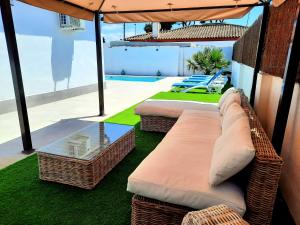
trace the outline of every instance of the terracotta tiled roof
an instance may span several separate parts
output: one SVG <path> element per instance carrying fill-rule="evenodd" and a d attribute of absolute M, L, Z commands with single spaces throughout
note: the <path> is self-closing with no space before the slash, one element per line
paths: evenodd
<path fill-rule="evenodd" d="M 153 38 L 151 33 L 144 34 L 130 37 L 126 38 L 127 41 L 188 41 L 203 41 L 208 40 L 206 41 L 219 40 L 234 40 L 239 38 L 246 31 L 248 27 L 238 25 L 228 24 L 219 24 L 213 23 L 211 24 L 196 25 L 165 31 L 161 31 L 158 38 Z"/>

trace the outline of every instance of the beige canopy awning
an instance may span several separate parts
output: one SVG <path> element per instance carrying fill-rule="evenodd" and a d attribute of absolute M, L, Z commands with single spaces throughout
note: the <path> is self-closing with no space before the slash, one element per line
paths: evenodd
<path fill-rule="evenodd" d="M 259 0 L 19 0 L 25 3 L 38 7 L 79 18 L 89 20 L 93 20 L 95 10 L 103 14 L 104 14 L 104 21 L 109 23 L 132 22 L 164 22 L 187 21 L 193 21 L 217 19 L 239 18 L 245 15 L 252 7 L 261 3 Z M 273 0 L 273 5 L 278 6 L 286 0 Z"/>

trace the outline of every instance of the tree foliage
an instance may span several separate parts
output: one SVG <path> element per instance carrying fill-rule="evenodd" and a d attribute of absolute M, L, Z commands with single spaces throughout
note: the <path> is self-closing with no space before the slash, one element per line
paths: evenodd
<path fill-rule="evenodd" d="M 218 48 L 213 48 L 205 47 L 203 51 L 200 51 L 192 55 L 191 59 L 187 59 L 187 68 L 194 73 L 198 71 L 203 73 L 207 75 L 212 75 L 218 70 L 222 68 L 226 68 L 230 65 L 229 61 L 225 59 L 222 49 Z"/>
<path fill-rule="evenodd" d="M 145 32 L 147 33 L 151 33 L 152 31 L 152 24 L 148 23 L 149 24 L 145 24 L 144 29 Z"/>
<path fill-rule="evenodd" d="M 160 31 L 171 30 L 173 25 L 177 23 L 173 22 L 160 22 Z M 145 23 L 144 30 L 147 33 L 151 33 L 152 31 L 152 24 L 150 23 L 146 24 Z"/>
<path fill-rule="evenodd" d="M 177 23 L 175 22 L 160 22 L 160 26 L 161 26 L 160 30 L 163 31 L 167 30 L 171 30 L 173 25 Z"/>

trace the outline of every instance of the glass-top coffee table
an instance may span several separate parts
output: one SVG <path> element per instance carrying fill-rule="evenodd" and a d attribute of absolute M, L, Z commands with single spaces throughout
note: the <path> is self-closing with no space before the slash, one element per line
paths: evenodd
<path fill-rule="evenodd" d="M 37 150 L 39 165 L 40 179 L 50 181 L 76 186 L 81 188 L 90 189 L 94 188 L 104 176 L 118 164 L 135 146 L 135 138 L 134 127 L 132 126 L 101 122 L 99 123 L 94 123 L 65 137 Z"/>

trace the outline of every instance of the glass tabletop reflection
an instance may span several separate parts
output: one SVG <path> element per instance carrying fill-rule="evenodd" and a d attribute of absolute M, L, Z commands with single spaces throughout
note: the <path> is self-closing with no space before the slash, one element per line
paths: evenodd
<path fill-rule="evenodd" d="M 135 128 L 133 126 L 117 124 L 101 122 L 99 123 L 94 123 L 75 132 L 46 146 L 41 148 L 37 150 L 37 152 L 46 153 L 61 156 L 68 157 L 85 160 L 90 160 L 97 155 L 108 146 L 112 144 L 120 138 Z"/>

